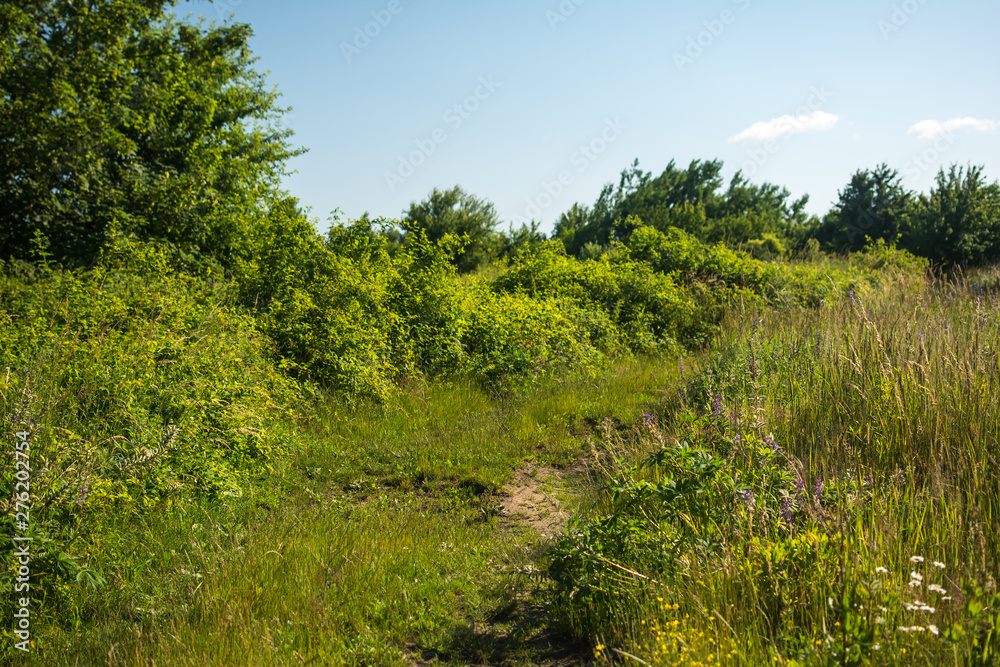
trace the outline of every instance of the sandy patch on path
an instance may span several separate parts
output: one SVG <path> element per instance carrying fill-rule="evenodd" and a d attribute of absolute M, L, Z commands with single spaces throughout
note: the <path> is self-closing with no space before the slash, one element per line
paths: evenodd
<path fill-rule="evenodd" d="M 559 497 L 568 493 L 565 477 L 565 472 L 550 466 L 538 466 L 530 462 L 517 471 L 513 479 L 506 484 L 501 491 L 500 500 L 503 507 L 500 516 L 509 521 L 527 524 L 542 538 L 554 537 L 561 532 L 571 515 Z"/>

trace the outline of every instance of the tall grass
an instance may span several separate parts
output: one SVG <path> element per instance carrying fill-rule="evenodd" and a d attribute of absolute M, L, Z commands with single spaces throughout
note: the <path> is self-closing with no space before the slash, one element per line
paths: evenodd
<path fill-rule="evenodd" d="M 1000 603 L 994 589 L 1000 563 L 1000 365 L 1000 309 L 992 279 L 980 277 L 922 282 L 905 273 L 866 290 L 845 294 L 828 309 L 761 312 L 733 310 L 726 317 L 720 342 L 707 368 L 647 429 L 627 433 L 609 430 L 605 447 L 620 454 L 600 472 L 610 484 L 557 553 L 556 564 L 589 581 L 582 583 L 558 568 L 563 597 L 562 617 L 572 631 L 602 646 L 602 656 L 630 654 L 656 664 L 761 664 L 772 661 L 811 664 L 997 664 Z M 677 439 L 720 460 L 721 472 L 701 489 L 715 497 L 692 505 L 680 519 L 639 491 L 695 478 L 688 468 L 639 461 L 650 452 L 675 449 Z M 677 542 L 686 535 L 683 548 L 666 561 L 648 545 Z M 601 559 L 583 566 L 573 547 Z M 579 605 L 569 598 L 583 592 L 588 603 Z M 628 545 L 618 543 L 629 524 Z"/>
<path fill-rule="evenodd" d="M 539 650 L 522 638 L 545 631 L 545 620 L 536 611 L 524 618 L 525 594 L 544 585 L 538 569 L 538 535 L 498 518 L 500 488 L 527 461 L 564 468 L 590 452 L 585 436 L 602 416 L 624 421 L 665 401 L 664 388 L 676 383 L 677 366 L 644 358 L 622 361 L 595 377 L 586 371 L 543 383 L 521 394 L 493 394 L 472 381 L 413 382 L 399 389 L 390 402 L 346 404 L 327 397 L 308 418 L 272 424 L 273 435 L 292 445 L 289 459 L 239 497 L 183 499 L 155 506 L 120 523 L 104 543 L 114 567 L 103 570 L 110 583 L 95 596 L 79 585 L 78 599 L 88 599 L 76 620 L 35 624 L 37 643 L 26 664 L 196 665 L 345 664 L 411 664 L 422 657 L 472 663 L 493 662 L 531 663 Z"/>

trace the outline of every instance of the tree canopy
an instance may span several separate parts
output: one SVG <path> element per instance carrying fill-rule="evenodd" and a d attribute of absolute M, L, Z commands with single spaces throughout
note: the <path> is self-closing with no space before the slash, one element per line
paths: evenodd
<path fill-rule="evenodd" d="M 461 187 L 457 186 L 445 191 L 435 188 L 424 201 L 411 203 L 402 220 L 402 226 L 407 235 L 419 230 L 432 242 L 436 242 L 448 234 L 467 237 L 468 242 L 455 258 L 455 263 L 460 271 L 470 271 L 476 268 L 485 258 L 495 234 L 499 219 L 492 203 L 465 192 Z"/>
<path fill-rule="evenodd" d="M 871 170 L 858 170 L 844 189 L 840 191 L 838 201 L 826 216 L 818 232 L 819 239 L 830 247 L 839 250 L 861 250 L 866 245 L 866 238 L 895 241 L 899 234 L 908 232 L 914 194 L 902 187 L 899 173 L 884 163 Z"/>
<path fill-rule="evenodd" d="M 947 172 L 941 168 L 936 176 L 934 188 L 926 195 L 920 195 L 916 205 L 909 249 L 943 265 L 976 265 L 1000 260 L 1000 182 L 989 183 L 984 176 L 982 166 L 966 166 L 951 165 Z"/>
<path fill-rule="evenodd" d="M 277 129 L 275 122 L 284 110 L 276 105 L 278 94 L 265 86 L 264 76 L 254 70 L 249 44 L 250 27 L 239 24 L 206 27 L 179 22 L 168 12 L 173 0 L 97 0 L 86 2 L 34 0 L 0 5 L 0 213 L 0 257 L 26 257 L 34 234 L 45 234 L 55 257 L 71 263 L 87 263 L 101 246 L 110 228 L 168 242 L 187 253 L 209 254 L 226 264 L 245 250 L 253 222 L 262 219 L 270 202 L 275 200 L 285 160 L 299 152 L 287 143 L 290 131 Z"/>
<path fill-rule="evenodd" d="M 576 205 L 560 217 L 555 226 L 555 236 L 561 239 L 570 253 L 577 254 L 589 244 L 603 245 L 613 241 L 626 241 L 631 233 L 630 219 L 637 219 L 660 230 L 676 227 L 711 242 L 724 241 L 738 245 L 770 234 L 793 235 L 808 219 L 803 211 L 808 198 L 791 201 L 787 189 L 768 183 L 757 185 L 749 183 L 741 172 L 736 172 L 727 188 L 721 175 L 723 164 L 720 160 L 693 160 L 685 170 L 671 161 L 659 176 L 643 171 L 636 160 L 630 167 L 622 171 L 618 185 L 608 184 L 592 207 Z"/>

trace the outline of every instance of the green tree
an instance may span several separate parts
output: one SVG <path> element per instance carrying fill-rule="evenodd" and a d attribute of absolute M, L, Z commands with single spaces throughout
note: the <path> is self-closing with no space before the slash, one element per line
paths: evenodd
<path fill-rule="evenodd" d="M 953 164 L 946 173 L 942 167 L 936 175 L 935 186 L 928 195 L 921 195 L 916 206 L 912 250 L 930 259 L 945 265 L 974 265 L 1000 260 L 1000 182 L 987 183 L 982 166 L 970 166 L 963 168 Z"/>
<path fill-rule="evenodd" d="M 891 242 L 896 240 L 899 234 L 908 234 L 913 194 L 902 187 L 899 173 L 884 163 L 871 170 L 859 170 L 851 178 L 850 182 L 839 194 L 839 201 L 825 217 L 817 233 L 819 240 L 831 249 L 859 251 L 865 247 L 867 237 Z"/>
<path fill-rule="evenodd" d="M 286 159 L 298 153 L 286 143 L 291 131 L 277 129 L 275 122 L 285 110 L 276 106 L 277 93 L 266 87 L 264 77 L 255 71 L 249 45 L 250 27 L 238 24 L 208 27 L 179 22 L 167 11 L 175 2 L 159 0 L 28 0 L 0 5 L 0 201 L 0 257 L 26 256 L 35 232 L 47 235 L 53 255 L 70 263 L 89 263 L 113 226 L 125 232 L 170 242 L 187 254 L 211 255 L 228 265 L 250 249 L 250 228 L 266 219 L 266 202 L 280 199 L 278 185 Z"/>
<path fill-rule="evenodd" d="M 458 252 L 453 261 L 459 270 L 465 272 L 474 270 L 485 260 L 496 237 L 496 230 L 499 220 L 492 203 L 467 193 L 459 185 L 449 190 L 442 191 L 435 188 L 424 201 L 411 203 L 402 220 L 402 227 L 408 236 L 419 229 L 432 244 L 449 234 L 466 238 L 467 242 L 464 248 Z"/>
<path fill-rule="evenodd" d="M 575 202 L 568 211 L 562 213 L 556 222 L 554 227 L 553 238 L 561 241 L 569 254 L 576 254 L 582 246 L 589 242 L 593 242 L 593 238 L 583 238 L 593 231 L 589 226 L 591 215 L 589 207 Z"/>
<path fill-rule="evenodd" d="M 685 168 L 678 167 L 672 160 L 658 177 L 643 171 L 635 160 L 630 167 L 622 171 L 618 184 L 605 186 L 592 209 L 576 204 L 558 219 L 554 236 L 562 240 L 569 254 L 579 255 L 588 244 L 605 245 L 614 240 L 626 242 L 634 230 L 633 219 L 663 231 L 673 226 L 710 242 L 724 241 L 736 245 L 770 234 L 799 240 L 809 220 L 803 211 L 807 196 L 790 203 L 788 190 L 770 183 L 750 184 L 740 172 L 736 173 L 726 190 L 721 175 L 723 164 L 720 160 L 694 160 Z"/>
<path fill-rule="evenodd" d="M 494 251 L 497 258 L 510 260 L 520 248 L 535 246 L 548 240 L 545 234 L 540 231 L 540 223 L 532 219 L 529 224 L 523 224 L 518 228 L 514 228 L 512 224 L 507 232 L 500 232 L 496 237 L 496 241 L 494 245 Z"/>

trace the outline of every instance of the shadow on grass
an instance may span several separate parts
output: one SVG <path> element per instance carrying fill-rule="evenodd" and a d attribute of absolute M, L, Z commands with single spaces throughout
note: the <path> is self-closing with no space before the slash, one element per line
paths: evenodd
<path fill-rule="evenodd" d="M 422 661 L 416 664 L 428 664 L 436 661 L 480 665 L 496 665 L 507 667 L 522 665 L 543 665 L 547 667 L 561 667 L 589 662 L 590 654 L 588 649 L 553 630 L 550 626 L 543 606 L 531 600 L 514 600 L 498 606 L 484 623 L 464 624 L 455 626 L 442 652 L 415 647 Z"/>

